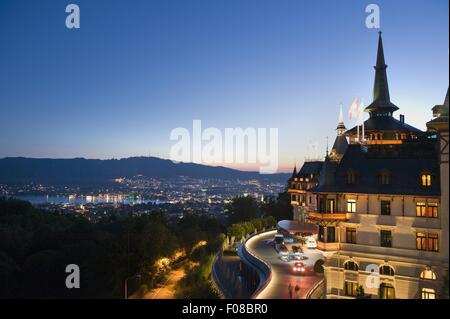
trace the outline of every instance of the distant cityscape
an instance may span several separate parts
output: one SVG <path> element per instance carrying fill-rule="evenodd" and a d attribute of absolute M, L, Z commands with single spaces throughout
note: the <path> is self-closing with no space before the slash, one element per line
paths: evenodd
<path fill-rule="evenodd" d="M 132 213 L 138 215 L 144 214 L 156 209 L 161 210 L 173 217 L 181 217 L 186 213 L 194 212 L 217 217 L 223 216 L 226 205 L 234 198 L 240 196 L 249 196 L 254 198 L 259 202 L 266 202 L 274 198 L 280 193 L 286 190 L 288 183 L 254 179 L 244 180 L 236 179 L 224 180 L 181 176 L 177 178 L 153 178 L 140 175 L 127 178 L 117 177 L 110 186 L 93 187 L 89 188 L 76 186 L 46 185 L 37 183 L 15 184 L 0 184 L 0 196 L 11 197 L 28 201 L 39 208 L 83 215 L 91 221 L 95 222 L 106 216 L 116 213 Z"/>

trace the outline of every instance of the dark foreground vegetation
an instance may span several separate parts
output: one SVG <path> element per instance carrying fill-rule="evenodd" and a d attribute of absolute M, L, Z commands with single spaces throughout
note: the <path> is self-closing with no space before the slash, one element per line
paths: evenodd
<path fill-rule="evenodd" d="M 129 296 L 144 283 L 149 287 L 168 264 L 161 264 L 162 260 L 176 263 L 178 257 L 189 259 L 185 277 L 176 286 L 176 296 L 180 298 L 217 298 L 218 296 L 211 283 L 211 265 L 215 254 L 226 238 L 227 224 L 253 221 L 239 225 L 259 225 L 270 220 L 271 226 L 276 218 L 266 219 L 279 203 L 261 206 L 253 198 L 235 198 L 228 212 L 229 220 L 221 223 L 216 219 L 196 214 L 185 215 L 182 219 L 170 220 L 161 212 L 157 210 L 147 215 L 138 216 L 114 215 L 97 223 L 92 223 L 82 216 L 69 215 L 37 209 L 27 202 L 11 199 L 0 198 L 0 298 L 124 298 L 125 283 L 127 279 Z M 70 264 L 77 264 L 80 269 L 80 289 L 70 289 L 66 288 L 66 267 Z"/>

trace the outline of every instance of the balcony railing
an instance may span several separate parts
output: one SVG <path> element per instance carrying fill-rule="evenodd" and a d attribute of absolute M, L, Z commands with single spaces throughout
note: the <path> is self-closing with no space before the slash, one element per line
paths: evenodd
<path fill-rule="evenodd" d="M 309 212 L 307 213 L 310 218 L 328 220 L 347 220 L 348 218 L 347 213 L 327 213 L 313 212 Z"/>
<path fill-rule="evenodd" d="M 301 189 L 297 189 L 289 188 L 288 191 L 288 193 L 295 193 L 302 194 L 306 194 L 306 190 Z"/>

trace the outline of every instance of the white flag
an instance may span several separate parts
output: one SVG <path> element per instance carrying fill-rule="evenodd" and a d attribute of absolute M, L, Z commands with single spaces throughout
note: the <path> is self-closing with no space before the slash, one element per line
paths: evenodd
<path fill-rule="evenodd" d="M 358 120 L 359 108 L 359 102 L 358 97 L 356 97 L 353 102 L 351 106 L 350 105 L 349 114 L 349 119 L 351 120 L 353 119 Z"/>
<path fill-rule="evenodd" d="M 364 119 L 363 120 L 364 110 L 364 102 L 362 98 L 361 101 L 359 108 L 358 106 L 357 126 L 358 125 L 363 125 Z"/>

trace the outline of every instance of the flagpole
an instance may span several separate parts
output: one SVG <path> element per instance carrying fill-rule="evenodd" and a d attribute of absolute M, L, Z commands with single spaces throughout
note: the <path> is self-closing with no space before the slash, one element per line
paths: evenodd
<path fill-rule="evenodd" d="M 364 101 L 365 100 L 361 99 L 361 115 L 360 120 L 362 127 L 362 143 L 366 142 L 365 141 L 365 131 L 363 115 L 364 109 Z"/>

